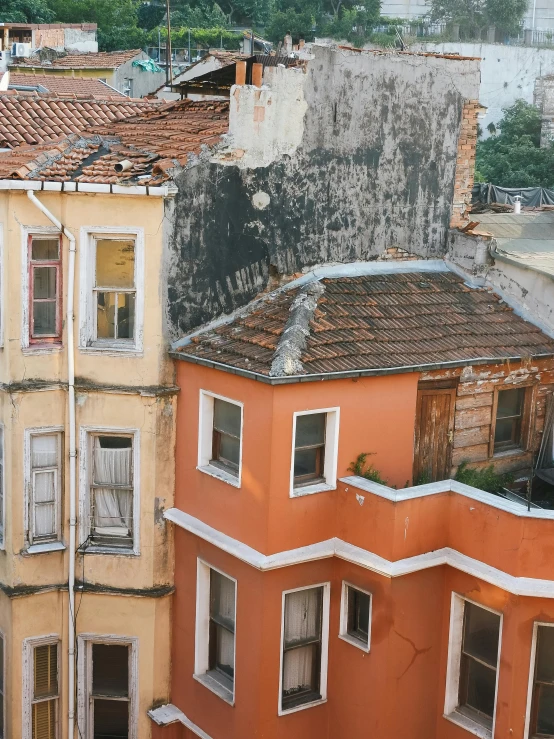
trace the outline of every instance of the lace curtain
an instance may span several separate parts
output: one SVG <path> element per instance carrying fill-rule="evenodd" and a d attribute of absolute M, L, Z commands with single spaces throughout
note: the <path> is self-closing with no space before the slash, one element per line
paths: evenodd
<path fill-rule="evenodd" d="M 56 535 L 56 493 L 59 473 L 58 466 L 58 435 L 39 435 L 31 437 L 31 458 L 33 497 L 33 537 L 42 538 Z"/>
<path fill-rule="evenodd" d="M 99 439 L 95 437 L 93 453 L 93 482 L 104 487 L 98 488 L 93 488 L 94 502 L 94 515 L 93 526 L 97 533 L 114 536 L 128 536 L 132 527 L 132 506 L 133 502 L 132 481 L 132 448 L 101 448 Z M 130 489 L 110 488 L 110 484 L 127 487 Z"/>
<path fill-rule="evenodd" d="M 296 643 L 311 639 L 320 639 L 320 622 L 321 588 L 314 588 L 287 594 L 285 601 L 285 647 L 291 647 Z M 309 644 L 285 652 L 284 659 L 283 690 L 285 694 L 306 689 L 314 689 L 314 670 L 317 657 L 317 644 Z"/>

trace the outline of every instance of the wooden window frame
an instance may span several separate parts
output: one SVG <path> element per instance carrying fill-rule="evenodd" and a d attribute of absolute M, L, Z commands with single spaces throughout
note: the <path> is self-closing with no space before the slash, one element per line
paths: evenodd
<path fill-rule="evenodd" d="M 28 233 L 28 276 L 29 298 L 29 333 L 28 340 L 30 345 L 35 345 L 61 344 L 63 324 L 62 318 L 63 302 L 62 282 L 63 276 L 62 264 L 63 254 L 63 242 L 61 234 L 57 233 L 49 235 L 44 233 L 38 234 Z M 36 268 L 56 268 L 56 295 L 55 299 L 56 307 L 55 313 L 56 319 L 56 330 L 54 334 L 34 336 L 34 281 L 33 276 Z M 33 241 L 51 240 L 58 239 L 59 246 L 58 259 L 54 260 L 32 260 L 32 249 Z M 54 302 L 50 299 L 42 302 Z"/>
<path fill-rule="evenodd" d="M 534 417 L 534 410 L 536 402 L 536 384 L 527 383 L 519 385 L 506 385 L 494 388 L 491 423 L 491 428 L 489 442 L 489 458 L 515 455 L 524 453 L 529 450 Z M 497 419 L 498 399 L 499 393 L 508 390 L 525 390 L 521 418 L 520 444 L 516 446 L 506 448 L 501 450 L 495 451 L 495 436 Z"/>
<path fill-rule="evenodd" d="M 282 716 L 319 705 L 327 701 L 328 648 L 329 640 L 330 582 L 317 583 L 304 587 L 283 591 L 282 596 L 281 631 L 281 653 L 279 687 L 278 716 Z M 318 589 L 322 589 L 320 622 L 319 657 L 318 661 L 319 673 L 318 680 L 319 686 L 318 697 L 314 696 L 313 700 L 291 705 L 293 701 L 283 703 L 283 688 L 285 645 L 285 628 L 286 596 L 304 590 Z M 306 645 L 302 644 L 297 644 L 289 649 Z"/>
<path fill-rule="evenodd" d="M 206 390 L 201 389 L 199 393 L 198 449 L 198 459 L 196 469 L 236 488 L 241 488 L 244 427 L 244 402 Z M 238 471 L 214 460 L 214 431 L 215 403 L 217 399 L 239 407 L 241 412 L 241 427 L 239 461 Z"/>
<path fill-rule="evenodd" d="M 349 582 L 343 581 L 342 586 L 339 637 L 367 653 L 370 651 L 372 611 L 372 593 L 360 587 Z M 351 593 L 356 593 L 362 595 L 367 596 L 369 600 L 369 614 L 367 628 L 367 632 L 362 630 L 358 631 L 352 628 L 351 599 Z"/>
<path fill-rule="evenodd" d="M 4 424 L 0 423 L 0 550 L 5 550 L 5 528 L 6 516 L 5 471 L 5 461 L 6 457 L 5 450 L 5 428 Z"/>
<path fill-rule="evenodd" d="M 538 700 L 539 690 L 537 690 L 537 681 L 536 676 L 538 665 L 539 633 L 540 628 L 554 628 L 554 623 L 542 622 L 535 622 L 533 630 L 532 644 L 529 677 L 527 705 L 524 737 L 528 737 L 528 739 L 547 739 L 554 736 L 554 734 L 538 734 L 536 731 L 536 724 L 538 716 Z M 538 685 L 554 685 L 554 683 L 546 683 L 541 681 Z"/>
<path fill-rule="evenodd" d="M 30 546 L 61 541 L 61 512 L 63 496 L 63 427 L 47 427 L 45 428 L 33 428 L 25 430 L 26 483 L 25 487 L 27 492 L 25 529 L 27 541 Z M 34 471 L 32 465 L 32 439 L 39 436 L 57 436 L 57 466 L 48 468 L 42 468 L 40 472 L 55 470 L 56 476 L 55 523 L 56 532 L 50 536 L 36 537 L 34 533 Z"/>
<path fill-rule="evenodd" d="M 136 319 L 137 287 L 137 241 L 136 237 L 111 234 L 101 235 L 97 234 L 93 236 L 94 244 L 94 273 L 92 290 L 93 292 L 93 319 L 94 323 L 93 332 L 93 341 L 95 345 L 102 346 L 109 346 L 113 345 L 122 346 L 134 346 L 136 342 L 136 337 L 137 323 Z M 134 286 L 131 288 L 124 288 L 104 287 L 96 285 L 97 263 L 97 241 L 113 241 L 117 242 L 128 241 L 133 241 L 134 245 L 133 256 L 133 278 Z M 114 337 L 103 338 L 98 336 L 98 328 L 97 324 L 98 314 L 98 299 L 100 293 L 110 295 L 115 295 L 115 300 Z M 120 338 L 117 336 L 118 326 L 118 321 L 117 317 L 119 296 L 125 294 L 134 295 L 135 305 L 133 321 L 133 338 Z"/>
<path fill-rule="evenodd" d="M 57 644 L 57 696 L 40 700 L 57 700 L 56 708 L 57 714 L 55 739 L 59 739 L 61 735 L 61 719 L 60 715 L 62 691 L 61 680 L 61 641 L 59 635 L 53 634 L 47 636 L 26 638 L 23 642 L 23 706 L 22 739 L 32 739 L 33 713 L 33 705 L 38 702 L 34 698 L 34 651 L 36 647 Z"/>
<path fill-rule="evenodd" d="M 324 437 L 322 443 L 302 446 L 298 446 L 296 442 L 296 426 L 300 416 L 296 416 L 295 421 L 295 439 L 293 455 L 293 486 L 295 489 L 324 482 L 325 479 L 324 472 L 327 437 L 326 426 L 327 428 L 327 413 L 323 412 L 315 412 L 309 415 L 322 415 L 324 418 Z M 316 450 L 316 468 L 315 472 L 302 475 L 294 475 L 294 466 L 297 451 L 304 451 L 307 450 Z"/>
<path fill-rule="evenodd" d="M 292 435 L 290 473 L 290 486 L 289 497 L 293 498 L 320 492 L 324 492 L 336 489 L 337 481 L 338 453 L 340 418 L 340 406 L 325 408 L 317 408 L 305 411 L 294 411 L 292 421 Z M 324 444 L 302 447 L 296 447 L 296 431 L 297 419 L 301 416 L 312 415 L 319 414 L 325 415 Z M 310 479 L 303 479 L 298 483 L 294 473 L 296 449 L 306 449 L 308 448 L 321 448 L 321 476 Z"/>
<path fill-rule="evenodd" d="M 238 479 L 240 468 L 240 459 L 241 455 L 240 450 L 242 439 L 242 408 L 241 411 L 241 426 L 239 436 L 235 435 L 217 428 L 215 420 L 215 413 L 214 411 L 212 425 L 213 429 L 212 434 L 212 458 L 209 463 L 213 465 L 220 466 L 229 474 Z M 237 439 L 239 443 L 239 462 L 235 463 L 221 456 L 221 443 L 223 435 L 230 438 Z M 241 408 L 235 403 L 218 398 L 214 398 L 214 409 L 216 400 Z"/>

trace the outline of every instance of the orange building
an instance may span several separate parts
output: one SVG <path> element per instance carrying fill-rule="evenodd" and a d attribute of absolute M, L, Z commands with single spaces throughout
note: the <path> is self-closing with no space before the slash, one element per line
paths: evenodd
<path fill-rule="evenodd" d="M 554 388 L 554 341 L 518 316 L 490 291 L 470 287 L 437 260 L 324 268 L 262 298 L 236 314 L 181 341 L 174 353 L 181 392 L 178 400 L 175 507 L 164 514 L 174 524 L 175 550 L 171 703 L 150 710 L 155 739 L 363 739 L 463 739 L 470 736 L 499 739 L 554 736 L 554 579 L 552 568 L 554 511 L 532 508 L 452 479 L 461 463 L 529 477 L 533 456 L 545 434 L 545 409 Z"/>

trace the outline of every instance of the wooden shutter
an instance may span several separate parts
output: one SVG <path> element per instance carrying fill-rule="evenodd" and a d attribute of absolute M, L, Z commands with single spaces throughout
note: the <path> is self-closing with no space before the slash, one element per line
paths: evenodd
<path fill-rule="evenodd" d="M 41 645 L 34 648 L 33 700 L 32 711 L 32 739 L 56 739 L 57 721 L 58 669 L 58 643 Z"/>

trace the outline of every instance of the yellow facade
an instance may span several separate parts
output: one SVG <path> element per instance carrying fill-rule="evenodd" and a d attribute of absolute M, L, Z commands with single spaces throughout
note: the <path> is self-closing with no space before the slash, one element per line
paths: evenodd
<path fill-rule="evenodd" d="M 38 198 L 76 239 L 74 314 L 77 461 L 76 490 L 78 551 L 75 558 L 76 703 L 75 736 L 92 737 L 87 715 L 90 687 L 81 664 L 83 645 L 96 643 L 95 638 L 128 644 L 133 661 L 129 668 L 130 711 L 129 738 L 150 737 L 149 707 L 168 701 L 170 672 L 170 607 L 173 577 L 172 542 L 161 512 L 172 505 L 174 486 L 175 393 L 172 364 L 167 360 L 163 326 L 163 199 L 159 197 L 39 192 Z M 67 280 L 69 241 L 62 237 L 61 282 L 63 331 L 60 344 L 30 343 L 25 337 L 32 308 L 30 297 L 28 243 L 33 234 L 56 235 L 53 225 L 22 190 L 0 192 L 2 347 L 0 351 L 0 420 L 4 428 L 4 548 L 0 553 L 0 630 L 4 637 L 6 737 L 33 739 L 28 677 L 34 665 L 27 663 L 35 640 L 50 636 L 59 640 L 57 727 L 56 739 L 68 738 L 68 689 L 69 455 L 67 369 Z M 91 239 L 106 237 L 136 240 L 143 244 L 136 254 L 136 302 L 142 304 L 140 334 L 133 348 L 87 346 L 85 339 L 84 311 L 96 298 L 87 274 Z M 133 440 L 133 549 L 99 551 L 92 543 L 93 519 L 90 510 L 92 453 L 89 444 L 95 433 L 127 436 Z M 33 434 L 55 429 L 61 439 L 60 532 L 58 544 L 37 549 L 30 541 L 32 525 L 29 441 Z"/>

